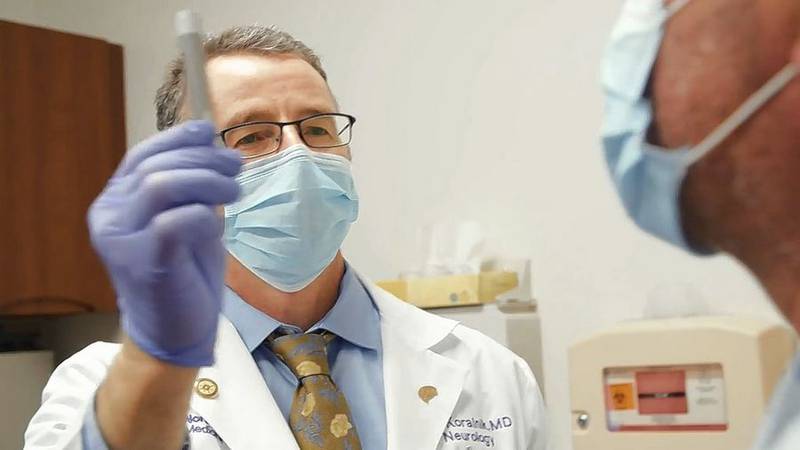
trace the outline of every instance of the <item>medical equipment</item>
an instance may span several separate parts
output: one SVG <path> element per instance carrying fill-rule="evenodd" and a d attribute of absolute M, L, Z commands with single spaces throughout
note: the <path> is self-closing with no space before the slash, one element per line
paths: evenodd
<path fill-rule="evenodd" d="M 206 121 L 188 121 L 156 135 L 134 147 L 117 170 L 106 188 L 90 207 L 88 217 L 92 243 L 104 262 L 118 296 L 122 328 L 143 351 L 159 359 L 179 365 L 198 367 L 213 363 L 214 343 L 223 286 L 224 252 L 221 241 L 222 228 L 214 206 L 231 202 L 239 197 L 240 187 L 234 178 L 241 168 L 241 160 L 236 152 L 213 145 L 215 133 L 213 125 Z M 203 170 L 182 170 L 188 162 Z M 163 175 L 141 183 L 150 173 Z"/>
<path fill-rule="evenodd" d="M 761 319 L 733 316 L 704 316 L 627 322 L 578 342 L 569 349 L 569 362 L 574 450 L 668 450 L 749 450 L 771 394 L 793 354 L 795 346 L 795 334 L 786 326 Z"/>
<path fill-rule="evenodd" d="M 202 44 L 202 29 L 200 16 L 195 12 L 188 10 L 182 10 L 175 14 L 175 28 L 178 38 L 178 44 L 183 54 L 190 111 L 193 119 L 200 119 L 213 121 L 213 114 L 208 92 L 206 72 L 206 56 Z"/>
<path fill-rule="evenodd" d="M 283 292 L 297 292 L 312 283 L 334 260 L 351 226 L 358 218 L 359 200 L 348 159 L 343 156 L 312 151 L 303 144 L 297 144 L 282 151 L 245 164 L 237 179 L 242 188 L 239 199 L 225 206 L 225 227 L 223 241 L 229 253 L 258 277 Z"/>
<path fill-rule="evenodd" d="M 227 204 L 239 197 L 240 187 L 234 178 L 240 171 L 242 161 L 236 152 L 213 145 L 217 134 L 213 124 L 207 121 L 188 121 L 164 131 L 137 145 L 129 152 L 103 191 L 90 207 L 88 216 L 91 241 L 104 263 L 117 293 L 122 328 L 136 345 L 150 355 L 173 364 L 196 367 L 211 365 L 214 359 L 214 344 L 219 316 L 225 258 L 220 240 L 222 228 L 214 211 L 215 205 Z M 199 19 L 187 13 L 179 13 L 175 20 L 188 59 L 186 72 L 191 73 L 201 57 L 203 48 L 198 49 Z M 210 106 L 204 93 L 205 75 L 188 75 L 193 114 L 210 118 Z M 184 170 L 188 163 L 192 168 L 205 170 Z"/>

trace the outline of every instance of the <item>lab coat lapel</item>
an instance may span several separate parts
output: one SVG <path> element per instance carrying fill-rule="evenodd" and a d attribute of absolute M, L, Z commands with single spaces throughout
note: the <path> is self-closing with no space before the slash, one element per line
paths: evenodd
<path fill-rule="evenodd" d="M 207 378 L 215 382 L 219 388 L 217 398 L 204 398 L 195 391 L 192 396 L 191 409 L 205 419 L 227 445 L 233 450 L 266 449 L 299 449 L 287 424 L 254 361 L 232 324 L 221 316 L 215 353 L 216 361 L 214 366 L 201 369 L 197 378 Z"/>
<path fill-rule="evenodd" d="M 388 330 L 384 335 L 383 345 L 384 353 L 384 375 L 388 449 L 435 449 L 438 444 L 461 394 L 468 369 L 447 358 L 427 349 L 419 350 L 407 345 L 401 336 L 393 336 Z"/>
<path fill-rule="evenodd" d="M 385 398 L 387 425 L 387 444 L 389 450 L 406 449 L 433 449 L 437 447 L 448 422 L 462 392 L 469 368 L 431 349 L 446 339 L 457 323 L 453 321 L 426 313 L 393 297 L 362 278 L 363 283 L 371 294 L 381 314 Z"/>

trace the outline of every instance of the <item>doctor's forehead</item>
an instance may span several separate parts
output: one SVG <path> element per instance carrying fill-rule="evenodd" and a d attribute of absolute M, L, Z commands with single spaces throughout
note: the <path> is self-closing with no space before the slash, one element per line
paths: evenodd
<path fill-rule="evenodd" d="M 312 114 L 337 111 L 336 102 L 325 80 L 312 66 L 302 59 L 291 54 L 265 55 L 238 53 L 217 56 L 209 60 L 207 68 L 210 93 L 217 117 L 219 127 L 224 128 L 240 123 L 257 120 L 284 121 L 297 120 Z"/>

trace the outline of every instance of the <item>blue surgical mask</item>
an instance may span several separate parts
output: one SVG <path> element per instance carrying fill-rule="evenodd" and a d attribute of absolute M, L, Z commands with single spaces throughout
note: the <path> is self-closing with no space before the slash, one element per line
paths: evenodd
<path fill-rule="evenodd" d="M 306 287 L 323 272 L 336 256 L 353 222 L 357 219 L 359 202 L 351 173 L 350 161 L 342 156 L 314 152 L 301 145 L 296 145 L 269 157 L 246 164 L 237 179 L 243 189 L 238 201 L 225 206 L 225 227 L 223 241 L 230 254 L 260 278 L 281 291 L 296 292 Z"/>
<path fill-rule="evenodd" d="M 676 0 L 665 8 L 663 0 L 628 0 L 612 33 L 605 55 L 602 72 L 602 80 L 606 103 L 602 139 L 606 160 L 619 195 L 628 213 L 643 230 L 681 248 L 697 253 L 710 253 L 705 250 L 690 247 L 682 228 L 680 209 L 680 190 L 689 167 L 715 148 L 794 78 L 799 71 L 790 63 L 755 93 L 718 127 L 696 146 L 668 150 L 648 143 L 646 139 L 653 116 L 651 101 L 646 95 L 652 69 L 662 41 L 664 23 L 687 4 L 689 0 Z"/>

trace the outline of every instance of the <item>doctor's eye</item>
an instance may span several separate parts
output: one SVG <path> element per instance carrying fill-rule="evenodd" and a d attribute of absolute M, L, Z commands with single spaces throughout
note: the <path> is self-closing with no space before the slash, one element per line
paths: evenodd
<path fill-rule="evenodd" d="M 241 138 L 235 145 L 237 148 L 258 143 L 267 140 L 267 137 L 257 133 L 254 133 Z"/>
<path fill-rule="evenodd" d="M 257 132 L 251 133 L 243 137 L 238 139 L 235 144 L 236 148 L 249 146 L 254 145 L 268 141 L 275 140 L 276 136 L 272 133 L 261 131 Z"/>
<path fill-rule="evenodd" d="M 301 130 L 303 138 L 310 147 L 325 148 L 340 145 L 341 143 L 334 129 L 329 128 L 322 126 L 304 126 Z"/>
<path fill-rule="evenodd" d="M 300 130 L 303 138 L 309 147 L 322 148 L 329 148 L 336 147 L 348 144 L 350 140 L 351 117 L 340 114 L 322 114 L 324 115 L 313 116 L 306 119 L 301 122 Z"/>
<path fill-rule="evenodd" d="M 224 137 L 225 144 L 230 147 L 240 151 L 246 156 L 266 153 L 272 151 L 279 146 L 281 130 L 279 126 L 272 124 L 252 124 L 233 129 L 227 132 Z"/>
<path fill-rule="evenodd" d="M 330 132 L 324 128 L 315 126 L 311 126 L 303 129 L 303 133 L 306 135 L 315 136 L 330 136 Z"/>

